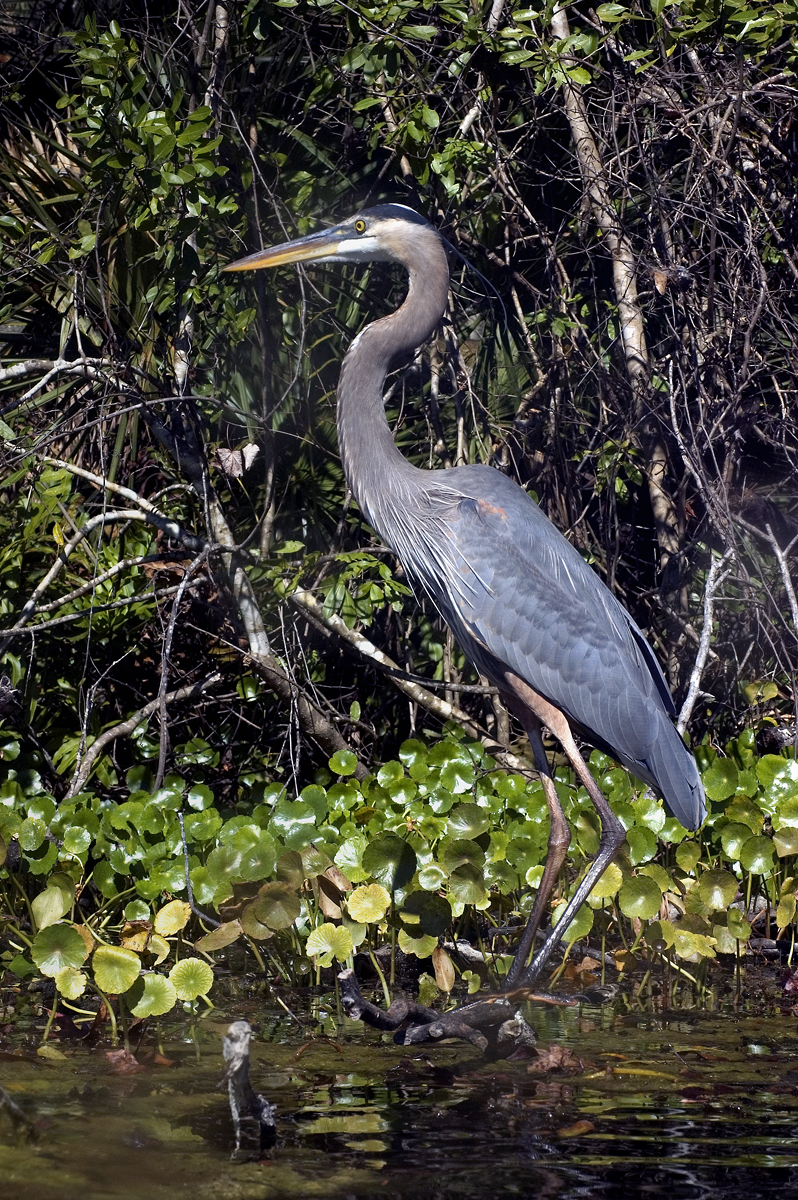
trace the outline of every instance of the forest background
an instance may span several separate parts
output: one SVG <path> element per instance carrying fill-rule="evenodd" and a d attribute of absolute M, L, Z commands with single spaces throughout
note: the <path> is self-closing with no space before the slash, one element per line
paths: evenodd
<path fill-rule="evenodd" d="M 525 486 L 634 615 L 657 650 L 706 778 L 713 816 L 695 841 L 600 754 L 591 760 L 630 833 L 626 854 L 581 924 L 630 921 L 633 944 L 695 963 L 745 948 L 757 893 L 787 931 L 795 914 L 798 792 L 796 697 L 798 500 L 796 379 L 798 6 L 757 0 L 653 0 L 562 7 L 399 2 L 57 3 L 18 3 L 0 18 L 2 85 L 0 335 L 0 602 L 3 960 L 16 980 L 44 970 L 65 994 L 83 994 L 87 955 L 119 946 L 139 994 L 154 936 L 201 935 L 186 896 L 178 812 L 184 810 L 194 894 L 221 922 L 199 953 L 235 943 L 297 977 L 381 933 L 422 956 L 450 935 L 524 913 L 545 853 L 545 808 L 508 715 L 472 671 L 436 614 L 417 600 L 348 495 L 336 446 L 334 389 L 344 346 L 362 326 L 398 304 L 404 283 L 388 266 L 225 277 L 225 262 L 387 199 L 421 210 L 455 246 L 450 311 L 437 338 L 390 376 L 386 407 L 401 451 L 421 467 L 489 462 Z M 560 785 L 577 833 L 561 898 L 598 837 L 587 798 L 562 770 Z M 439 953 L 435 978 L 446 991 L 452 977 Z M 372 908 L 352 900 L 356 883 L 371 889 Z"/>

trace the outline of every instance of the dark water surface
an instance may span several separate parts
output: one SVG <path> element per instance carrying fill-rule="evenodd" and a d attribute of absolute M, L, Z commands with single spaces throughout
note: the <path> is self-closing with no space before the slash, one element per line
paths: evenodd
<path fill-rule="evenodd" d="M 17 1138 L 8 1117 L 0 1114 L 0 1196 L 5 1200 L 268 1200 L 273 1197 L 378 1197 L 445 1200 L 523 1196 L 561 1199 L 630 1197 L 702 1198 L 798 1196 L 798 1036 L 795 1017 L 776 1010 L 634 1012 L 625 1004 L 577 1010 L 529 1008 L 543 1047 L 553 1041 L 576 1050 L 585 1067 L 578 1075 L 535 1075 L 527 1062 L 485 1064 L 470 1046 L 438 1045 L 421 1054 L 393 1045 L 391 1039 L 350 1021 L 337 1026 L 322 1002 L 315 1015 L 334 1040 L 312 1040 L 279 1008 L 249 1003 L 202 1021 L 198 1050 L 176 1031 L 163 1045 L 174 1066 L 147 1065 L 134 1075 L 116 1074 L 102 1049 L 60 1041 L 61 1059 L 37 1058 L 34 1042 L 25 1051 L 0 1042 L 0 1083 L 38 1125 L 37 1142 Z M 278 1109 L 278 1140 L 267 1161 L 234 1165 L 219 1040 L 230 1020 L 243 1015 L 254 1024 L 253 1083 Z"/>

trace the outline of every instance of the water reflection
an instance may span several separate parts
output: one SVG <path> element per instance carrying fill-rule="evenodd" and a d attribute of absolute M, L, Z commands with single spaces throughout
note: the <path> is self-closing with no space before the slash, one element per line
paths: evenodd
<path fill-rule="evenodd" d="M 222 1089 L 219 1039 L 228 1017 L 205 1022 L 199 1062 L 190 1046 L 173 1040 L 166 1049 L 175 1067 L 151 1065 L 130 1076 L 115 1075 L 100 1051 L 69 1047 L 63 1060 L 43 1062 L 23 1050 L 0 1061 L 0 1083 L 38 1122 L 39 1139 L 35 1146 L 16 1141 L 8 1123 L 0 1124 L 0 1177 L 8 1200 L 159 1200 L 189 1192 L 193 1200 L 263 1200 L 282 1197 L 387 1197 L 436 1200 L 528 1196 L 563 1200 L 627 1196 L 703 1199 L 742 1195 L 747 1200 L 798 1193 L 798 1043 L 794 1017 L 778 1013 L 690 1010 L 663 1013 L 635 1012 L 623 1003 L 601 1009 L 535 1010 L 529 1015 L 543 1042 L 572 1047 L 584 1064 L 575 1076 L 535 1075 L 530 1062 L 486 1064 L 468 1046 L 448 1045 L 413 1054 L 357 1024 L 323 1024 L 336 1040 L 311 1040 L 289 1020 L 260 1009 L 238 1014 L 260 1022 L 253 1055 L 253 1081 L 278 1109 L 278 1142 L 267 1162 L 234 1165 L 227 1161 L 233 1135 Z"/>

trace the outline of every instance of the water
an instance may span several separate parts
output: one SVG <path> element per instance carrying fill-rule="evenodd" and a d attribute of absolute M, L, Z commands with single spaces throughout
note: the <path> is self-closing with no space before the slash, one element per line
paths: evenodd
<path fill-rule="evenodd" d="M 329 1008 L 316 1002 L 316 1021 L 303 1031 L 279 1007 L 245 1003 L 201 1022 L 197 1048 L 182 1030 L 165 1031 L 164 1050 L 173 1066 L 145 1060 L 152 1047 L 149 1034 L 138 1049 L 144 1068 L 135 1074 L 118 1074 L 102 1048 L 60 1041 L 61 1058 L 41 1059 L 33 1043 L 0 1051 L 0 1084 L 37 1124 L 37 1142 L 18 1137 L 6 1115 L 0 1116 L 0 1190 L 5 1200 L 261 1200 L 302 1197 L 462 1200 L 519 1196 L 563 1200 L 625 1196 L 697 1200 L 798 1194 L 798 1035 L 795 1016 L 772 1007 L 736 1012 L 732 1004 L 665 1012 L 632 1011 L 624 1000 L 613 1006 L 575 1010 L 529 1008 L 543 1046 L 553 1042 L 573 1049 L 584 1065 L 577 1075 L 535 1075 L 530 1062 L 486 1064 L 471 1047 L 454 1043 L 410 1051 L 353 1021 L 336 1026 Z M 255 1025 L 252 1082 L 278 1109 L 278 1141 L 264 1162 L 230 1163 L 233 1135 L 223 1086 L 220 1041 L 229 1020 L 243 1015 Z M 321 1028 L 336 1039 L 310 1039 Z"/>

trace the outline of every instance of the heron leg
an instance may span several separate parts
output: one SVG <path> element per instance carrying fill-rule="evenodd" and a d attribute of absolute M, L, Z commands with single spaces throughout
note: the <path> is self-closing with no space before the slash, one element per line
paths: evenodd
<path fill-rule="evenodd" d="M 529 986 L 537 979 L 581 906 L 605 870 L 615 858 L 625 839 L 625 827 L 613 812 L 592 776 L 576 744 L 567 719 L 563 713 L 518 677 L 509 673 L 504 677 L 508 685 L 534 715 L 538 722 L 537 735 L 539 739 L 539 724 L 544 724 L 560 742 L 578 778 L 586 789 L 599 815 L 602 828 L 598 852 L 564 911 L 530 964 L 522 973 L 515 970 L 517 962 L 524 966 L 532 942 L 527 945 L 525 958 L 517 956 L 510 974 L 516 985 Z"/>
<path fill-rule="evenodd" d="M 567 853 L 571 835 L 556 789 L 541 735 L 541 722 L 528 706 L 519 700 L 517 696 L 504 693 L 502 697 L 507 705 L 523 725 L 532 749 L 550 815 L 550 830 L 544 872 L 539 885 L 534 905 L 506 980 L 506 988 L 510 989 L 518 984 L 524 972 L 546 909 L 551 892 Z"/>

